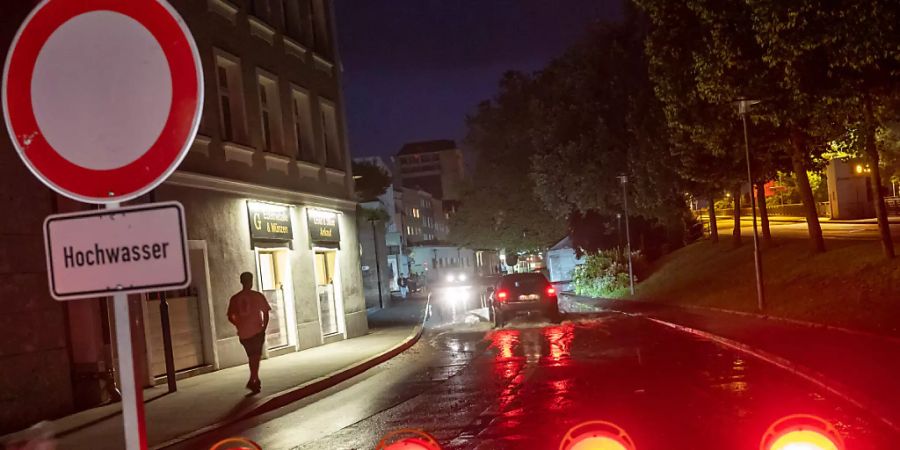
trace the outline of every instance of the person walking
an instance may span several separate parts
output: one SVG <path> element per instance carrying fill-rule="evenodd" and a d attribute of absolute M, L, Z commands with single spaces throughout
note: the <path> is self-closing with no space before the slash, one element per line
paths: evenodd
<path fill-rule="evenodd" d="M 259 393 L 261 389 L 261 382 L 259 378 L 259 370 L 261 357 L 265 340 L 265 332 L 269 322 L 269 313 L 271 309 L 265 296 L 259 292 L 252 289 L 253 281 L 253 275 L 249 272 L 245 272 L 240 275 L 240 281 L 243 287 L 241 291 L 231 297 L 227 312 L 228 319 L 236 328 L 239 339 L 247 354 L 250 372 L 250 378 L 246 387 L 254 393 Z"/>

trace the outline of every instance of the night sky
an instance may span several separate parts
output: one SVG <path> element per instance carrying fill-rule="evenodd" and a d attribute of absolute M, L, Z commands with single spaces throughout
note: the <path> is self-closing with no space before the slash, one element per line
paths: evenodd
<path fill-rule="evenodd" d="M 344 82 L 351 153 L 355 156 L 394 155 L 404 142 L 448 138 L 461 142 L 465 135 L 465 117 L 482 100 L 493 97 L 501 73 L 511 69 L 530 72 L 539 69 L 581 37 L 591 22 L 616 20 L 621 16 L 622 0 L 335 0 L 340 49 L 344 67 Z"/>

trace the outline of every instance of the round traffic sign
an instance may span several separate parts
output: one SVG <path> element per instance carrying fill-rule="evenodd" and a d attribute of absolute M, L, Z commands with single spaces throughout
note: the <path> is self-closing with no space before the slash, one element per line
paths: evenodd
<path fill-rule="evenodd" d="M 11 45 L 4 68 L 2 89 L 4 118 L 13 143 L 24 162 L 37 177 L 57 192 L 77 200 L 93 203 L 119 202 L 137 197 L 151 190 L 172 173 L 187 153 L 199 126 L 203 96 L 202 70 L 195 42 L 187 26 L 175 10 L 164 0 L 43 0 L 29 15 L 19 29 Z"/>

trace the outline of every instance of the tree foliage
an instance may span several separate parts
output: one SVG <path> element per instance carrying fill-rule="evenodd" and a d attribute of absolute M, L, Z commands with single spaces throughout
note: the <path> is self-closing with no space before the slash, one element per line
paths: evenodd
<path fill-rule="evenodd" d="M 900 3 L 894 0 L 876 0 L 861 2 L 850 0 L 808 0 L 793 2 L 781 2 L 770 0 L 746 0 L 752 9 L 757 40 L 765 51 L 764 60 L 779 73 L 781 85 L 795 98 L 802 97 L 818 107 L 811 111 L 821 116 L 820 122 L 830 122 L 859 133 L 859 152 L 869 160 L 872 191 L 885 256 L 894 257 L 894 249 L 882 192 L 880 161 L 877 138 L 887 121 L 885 114 L 892 111 L 898 95 L 897 77 L 900 73 Z"/>
<path fill-rule="evenodd" d="M 354 161 L 352 164 L 352 170 L 355 180 L 355 191 L 358 198 L 363 201 L 373 200 L 383 194 L 391 184 L 392 180 L 390 174 L 381 167 L 376 164 L 365 161 Z"/>
<path fill-rule="evenodd" d="M 458 244 L 478 248 L 505 248 L 511 251 L 526 251 L 546 248 L 565 235 L 565 222 L 548 214 L 542 214 L 542 205 L 534 194 L 532 182 L 527 175 L 530 169 L 530 160 L 535 150 L 527 132 L 532 122 L 531 107 L 535 83 L 531 76 L 509 71 L 500 82 L 498 93 L 493 100 L 482 102 L 476 112 L 468 118 L 467 144 L 475 152 L 476 164 L 471 183 L 464 191 L 460 208 L 450 219 L 450 240 Z"/>

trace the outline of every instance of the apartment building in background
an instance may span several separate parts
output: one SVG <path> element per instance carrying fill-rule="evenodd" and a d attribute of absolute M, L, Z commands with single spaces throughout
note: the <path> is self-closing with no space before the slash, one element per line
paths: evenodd
<path fill-rule="evenodd" d="M 451 210 L 453 205 L 461 199 L 461 190 L 465 175 L 463 154 L 454 141 L 445 139 L 408 143 L 403 146 L 395 157 L 396 169 L 400 184 L 406 188 L 423 190 L 429 193 L 435 198 L 448 202 L 443 206 Z"/>
<path fill-rule="evenodd" d="M 174 200 L 185 205 L 192 285 L 181 291 L 132 296 L 132 323 L 136 331 L 135 355 L 139 377 L 147 387 L 161 382 L 165 371 L 160 302 L 168 302 L 176 370 L 187 376 L 246 363 L 244 352 L 225 313 L 230 296 L 240 289 L 239 274 L 248 271 L 273 308 L 264 351 L 269 358 L 368 333 L 363 294 L 355 203 L 347 142 L 332 2 L 328 0 L 170 0 L 194 35 L 200 55 L 206 91 L 198 136 L 180 167 L 163 185 L 133 203 Z M 0 221 L 0 309 L 0 434 L 109 401 L 115 355 L 110 306 L 103 298 L 58 303 L 49 297 L 40 224 L 48 214 L 94 208 L 60 197 L 42 186 L 23 165 L 4 131 L 0 136 L 0 205 L 7 212 Z M 9 2 L 0 18 L 0 56 L 5 56 L 15 31 L 38 0 Z"/>

